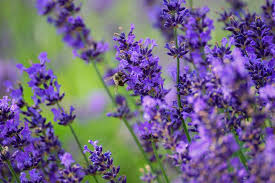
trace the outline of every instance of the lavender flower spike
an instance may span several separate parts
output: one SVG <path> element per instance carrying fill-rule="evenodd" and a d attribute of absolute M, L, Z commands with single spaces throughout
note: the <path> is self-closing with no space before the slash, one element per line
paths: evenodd
<path fill-rule="evenodd" d="M 37 8 L 40 15 L 43 15 L 48 17 L 47 19 L 49 23 L 54 25 L 56 27 L 59 34 L 62 34 L 63 38 L 63 41 L 73 48 L 74 54 L 89 63 L 93 59 L 100 60 L 101 55 L 108 50 L 108 45 L 102 41 L 97 43 L 90 35 L 90 30 L 86 26 L 82 18 L 82 17 L 75 15 L 80 11 L 81 7 L 76 5 L 73 0 L 61 0 L 57 1 L 53 0 L 37 0 Z"/>
<path fill-rule="evenodd" d="M 89 140 L 89 142 L 93 147 L 93 151 L 89 149 L 87 145 L 84 146 L 84 153 L 89 153 L 89 159 L 92 163 L 87 169 L 88 174 L 97 175 L 102 175 L 102 178 L 109 181 L 109 183 L 126 183 L 126 177 L 124 176 L 118 176 L 118 174 L 120 170 L 120 166 L 114 166 L 110 151 L 104 152 L 102 146 L 97 146 L 98 141 L 95 141 Z"/>

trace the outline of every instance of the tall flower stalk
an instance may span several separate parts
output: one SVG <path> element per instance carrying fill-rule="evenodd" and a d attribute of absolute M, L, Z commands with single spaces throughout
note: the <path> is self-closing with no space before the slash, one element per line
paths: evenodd
<path fill-rule="evenodd" d="M 189 0 L 189 5 L 190 9 L 193 9 L 193 0 Z"/>
<path fill-rule="evenodd" d="M 152 142 L 152 146 L 154 154 L 157 160 L 157 162 L 161 170 L 161 171 L 166 183 L 169 183 L 170 182 L 168 178 L 165 170 L 163 166 L 163 164 L 160 159 L 159 156 L 158 151 L 157 153 L 156 145 L 153 139 L 151 140 Z"/>
<path fill-rule="evenodd" d="M 37 0 L 37 7 L 40 14 L 48 16 L 48 22 L 56 26 L 56 27 L 63 35 L 63 39 L 68 45 L 74 49 L 74 54 L 82 59 L 88 63 L 91 62 L 95 70 L 97 75 L 101 82 L 104 88 L 114 105 L 116 106 L 115 100 L 105 82 L 97 67 L 96 62 L 101 60 L 101 56 L 108 48 L 107 44 L 103 42 L 98 42 L 94 41 L 90 35 L 90 30 L 88 29 L 80 16 L 75 16 L 76 13 L 80 11 L 80 7 L 75 5 L 73 1 L 51 1 Z M 138 139 L 129 123 L 127 119 L 122 118 L 123 123 L 125 124 L 127 128 L 134 140 L 139 149 L 143 155 L 147 163 L 151 166 L 153 171 L 153 167 L 147 157 Z"/>
<path fill-rule="evenodd" d="M 188 128 L 183 118 L 182 120 L 181 118 L 182 122 L 182 123 L 185 135 L 186 135 L 188 142 L 191 142 L 191 138 L 189 132 L 188 133 Z M 180 60 L 178 56 L 177 57 L 177 86 L 178 86 L 179 86 L 180 82 Z M 181 111 L 182 107 L 181 102 L 180 92 L 180 88 L 179 87 L 177 87 L 177 101 L 179 110 Z M 179 49 L 178 42 L 178 40 L 177 27 L 174 28 L 175 41 L 176 49 Z"/>
<path fill-rule="evenodd" d="M 177 63 L 176 79 L 177 87 L 176 85 L 177 91 L 177 103 L 179 112 L 181 113 L 182 109 L 181 99 L 179 86 L 180 82 L 180 58 L 182 58 L 187 52 L 185 48 L 185 45 L 180 45 L 179 47 L 178 39 L 178 35 L 177 30 L 179 26 L 184 23 L 183 22 L 186 15 L 187 17 L 188 11 L 186 8 L 182 6 L 182 1 L 170 1 L 164 0 L 164 7 L 162 11 L 162 15 L 165 20 L 164 26 L 167 28 L 173 28 L 174 30 L 175 41 L 175 45 L 171 46 L 167 43 L 166 48 L 171 52 L 167 54 L 177 59 Z M 188 128 L 183 118 L 181 116 L 182 125 L 188 142 L 191 142 L 191 138 L 189 133 Z"/>
<path fill-rule="evenodd" d="M 125 117 L 121 117 L 121 119 L 123 122 L 125 126 L 126 126 L 132 137 L 139 150 L 142 154 L 144 158 L 147 163 L 151 168 L 153 172 L 155 171 L 154 166 L 153 168 L 152 164 L 148 158 L 140 142 L 131 126 L 127 119 Z M 98 77 L 101 82 L 101 83 L 104 87 L 105 90 L 112 102 L 114 106 L 118 107 L 118 105 L 111 93 L 102 76 L 99 71 L 97 66 L 95 62 L 91 60 L 94 70 L 95 70 Z M 160 182 L 159 179 L 158 182 Z"/>

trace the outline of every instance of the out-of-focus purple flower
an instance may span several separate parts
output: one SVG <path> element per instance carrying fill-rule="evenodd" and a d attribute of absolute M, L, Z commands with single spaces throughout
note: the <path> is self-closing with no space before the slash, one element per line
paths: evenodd
<path fill-rule="evenodd" d="M 7 62 L 0 59 L 0 97 L 4 96 L 6 93 L 5 89 L 6 87 L 6 83 L 9 83 L 10 85 L 14 85 L 16 80 L 18 79 L 18 75 L 16 71 L 15 64 L 14 66 L 12 62 Z"/>
<path fill-rule="evenodd" d="M 74 1 L 68 0 L 55 1 L 53 0 L 37 0 L 37 7 L 39 14 L 49 17 L 47 19 L 49 23 L 54 25 L 57 29 L 58 33 L 63 35 L 63 41 L 67 43 L 71 47 L 73 48 L 73 52 L 74 54 L 87 62 L 89 62 L 94 59 L 99 60 L 101 55 L 108 50 L 108 46 L 105 42 L 101 41 L 102 42 L 97 42 L 90 36 L 90 30 L 86 26 L 82 18 L 82 17 L 75 15 L 80 11 L 81 7 L 76 5 Z"/>
<path fill-rule="evenodd" d="M 157 176 L 152 173 L 151 169 L 148 165 L 144 168 L 146 169 L 140 169 L 140 170 L 142 174 L 141 178 L 140 178 L 143 182 L 148 183 L 153 183 L 156 179 Z"/>
<path fill-rule="evenodd" d="M 30 183 L 30 182 L 34 183 L 43 182 L 45 181 L 43 177 L 41 175 L 39 171 L 40 170 L 34 169 L 33 169 L 28 172 L 29 174 L 29 179 L 26 177 L 28 177 L 26 173 L 25 172 L 21 172 L 20 177 L 20 179 L 21 183 Z"/>
<path fill-rule="evenodd" d="M 131 112 L 126 100 L 126 98 L 120 95 L 117 95 L 115 99 L 115 101 L 117 105 L 117 111 L 112 113 L 107 113 L 108 118 L 109 117 L 121 118 L 132 119 L 130 118 L 134 117 L 135 113 Z"/>
<path fill-rule="evenodd" d="M 87 6 L 95 11 L 99 14 L 102 14 L 115 5 L 113 4 L 116 3 L 116 0 L 92 0 L 88 2 L 87 1 Z"/>
<path fill-rule="evenodd" d="M 273 85 L 267 85 L 259 90 L 260 97 L 262 104 L 263 102 L 262 106 L 264 106 L 264 111 L 268 114 L 270 115 L 270 120 L 272 125 L 270 126 L 274 126 L 274 115 L 273 115 L 275 111 L 275 87 L 273 82 Z"/>
<path fill-rule="evenodd" d="M 247 182 L 266 182 L 270 183 L 275 181 L 274 172 L 275 174 L 274 163 L 275 165 L 274 158 L 275 148 L 274 143 L 275 137 L 274 135 L 270 135 L 272 136 L 267 137 L 264 151 L 256 157 L 255 158 L 250 160 L 249 163 L 250 170 L 251 174 L 248 178 Z"/>
<path fill-rule="evenodd" d="M 73 163 L 75 162 L 71 154 L 67 152 L 63 154 L 60 159 L 61 159 L 61 163 L 66 167 L 68 167 Z"/>
<path fill-rule="evenodd" d="M 211 31 L 214 29 L 213 22 L 208 16 L 209 8 L 207 7 L 203 7 L 201 8 L 197 8 L 190 10 L 190 14 L 184 18 L 184 21 L 182 25 L 181 30 L 184 31 L 184 34 L 179 36 L 179 40 L 181 40 L 186 43 L 185 44 L 186 49 L 190 52 L 184 56 L 184 60 L 186 60 L 189 62 L 193 63 L 197 69 L 201 69 L 199 73 L 203 71 L 208 64 L 206 59 L 205 57 L 204 48 L 208 45 L 211 38 Z"/>
<path fill-rule="evenodd" d="M 165 21 L 166 21 L 164 17 L 162 15 L 162 8 L 161 6 L 162 0 L 145 0 L 143 1 L 144 7 L 142 7 L 142 10 L 146 9 L 146 10 L 154 28 L 159 29 L 167 41 L 171 41 L 174 37 L 174 31 L 172 27 L 170 28 L 166 28 L 164 25 Z"/>
<path fill-rule="evenodd" d="M 268 25 L 273 29 L 274 29 L 275 25 L 275 1 L 273 0 L 266 0 L 266 4 L 262 6 L 263 14 L 263 16 Z"/>
<path fill-rule="evenodd" d="M 90 119 L 100 117 L 103 113 L 106 108 L 107 104 L 108 106 L 109 101 L 105 93 L 100 90 L 92 92 L 89 96 L 86 97 L 85 102 L 81 103 L 80 106 L 76 108 L 76 112 L 78 117 L 82 119 Z"/>
<path fill-rule="evenodd" d="M 165 97 L 165 101 L 168 105 L 172 106 L 174 101 L 177 99 L 177 93 L 176 88 L 172 88 L 169 92 Z"/>
<path fill-rule="evenodd" d="M 242 9 L 246 6 L 246 2 L 245 4 L 242 0 L 225 0 L 231 5 L 232 11 L 235 13 L 233 14 L 239 15 L 240 11 L 244 10 Z"/>

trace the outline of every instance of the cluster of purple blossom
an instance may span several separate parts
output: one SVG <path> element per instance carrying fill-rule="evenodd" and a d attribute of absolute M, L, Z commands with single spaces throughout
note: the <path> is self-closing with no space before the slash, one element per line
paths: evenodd
<path fill-rule="evenodd" d="M 47 19 L 50 24 L 52 24 L 56 27 L 59 34 L 62 34 L 64 42 L 73 48 L 73 53 L 87 62 L 91 59 L 95 59 L 100 60 L 101 55 L 108 50 L 108 45 L 102 41 L 98 42 L 93 39 L 90 34 L 90 30 L 86 26 L 81 16 L 75 16 L 81 10 L 81 5 L 77 5 L 73 0 L 37 0 L 37 7 L 39 14 L 44 15 L 49 17 Z"/>
<path fill-rule="evenodd" d="M 114 182 L 126 182 L 125 177 L 118 177 L 119 170 L 118 166 L 114 171 L 114 167 L 110 152 L 103 153 L 102 147 L 94 143 L 94 151 L 88 150 L 86 146 L 84 150 L 80 147 L 87 163 L 86 167 L 76 164 L 70 153 L 65 152 L 58 137 L 55 135 L 52 123 L 43 116 L 43 105 L 51 108 L 55 120 L 60 125 L 69 126 L 78 143 L 80 144 L 71 124 L 75 120 L 74 109 L 71 105 L 70 112 L 67 113 L 64 108 L 60 104 L 65 94 L 60 92 L 60 86 L 52 70 L 47 69 L 46 64 L 49 60 L 46 53 L 41 53 L 39 56 L 40 63 L 36 63 L 27 68 L 18 63 L 17 67 L 21 70 L 27 73 L 30 79 L 28 86 L 34 91 L 30 101 L 24 98 L 24 92 L 22 84 L 17 88 L 13 88 L 12 84 L 7 82 L 7 88 L 10 93 L 9 97 L 5 96 L 0 101 L 0 124 L 1 128 L 0 139 L 1 157 L 0 162 L 1 169 L 0 180 L 3 182 L 19 182 L 23 183 L 48 182 L 81 182 L 85 176 L 93 175 L 96 181 L 96 175 L 102 175 L 104 179 Z M 90 153 L 90 157 L 86 158 L 84 152 Z M 21 172 L 19 177 L 17 172 Z"/>
<path fill-rule="evenodd" d="M 49 23 L 54 24 L 66 43 L 72 47 L 77 55 L 85 61 L 92 64 L 113 104 L 117 107 L 116 111 L 107 115 L 122 119 L 148 164 L 142 171 L 141 181 L 149 183 L 177 182 L 200 183 L 240 182 L 251 183 L 265 182 L 270 183 L 275 182 L 275 52 L 274 42 L 275 1 L 266 0 L 262 8 L 262 15 L 245 11 L 246 4 L 239 0 L 228 0 L 232 7 L 231 11 L 221 13 L 219 20 L 224 23 L 224 30 L 230 34 L 214 46 L 210 45 L 211 33 L 214 28 L 213 21 L 207 15 L 209 11 L 208 7 L 198 8 L 192 7 L 192 0 L 188 9 L 183 0 L 164 0 L 161 6 L 154 6 L 155 0 L 146 1 L 147 9 L 157 8 L 154 20 L 168 42 L 165 46 L 168 55 L 175 59 L 177 64 L 173 79 L 177 97 L 170 103 L 166 102 L 166 95 L 174 90 L 164 88 L 164 80 L 161 75 L 162 71 L 158 57 L 154 55 L 153 50 L 157 45 L 153 39 L 136 40 L 133 24 L 128 34 L 122 33 L 114 35 L 116 55 L 118 63 L 114 77 L 114 84 L 125 86 L 135 100 L 136 111 L 132 111 L 128 104 L 127 98 L 121 95 L 114 97 L 107 86 L 97 68 L 97 61 L 107 49 L 104 42 L 95 42 L 90 36 L 90 31 L 85 25 L 81 17 L 76 17 L 75 14 L 80 11 L 80 6 L 76 6 L 73 0 L 37 0 L 37 6 L 40 14 L 48 16 Z M 93 176 L 95 183 L 98 175 L 112 183 L 126 183 L 126 176 L 119 176 L 120 166 L 114 166 L 110 151 L 103 153 L 103 146 L 98 146 L 96 141 L 88 141 L 93 147 L 93 151 L 86 146 L 82 147 L 71 124 L 76 119 L 73 106 L 68 113 L 61 105 L 65 94 L 60 92 L 60 86 L 52 70 L 47 69 L 46 64 L 49 60 L 45 52 L 39 55 L 40 63 L 33 64 L 28 68 L 18 65 L 19 69 L 27 73 L 30 79 L 28 85 L 35 94 L 31 97 L 33 104 L 29 104 L 24 98 L 22 85 L 15 89 L 10 83 L 6 83 L 11 96 L 0 99 L 0 179 L 4 182 L 81 182 L 85 176 Z M 54 133 L 52 123 L 42 116 L 42 109 L 51 109 L 57 124 L 70 127 L 87 165 L 85 167 L 75 163 L 71 155 L 62 148 L 61 143 Z M 137 122 L 131 126 L 129 120 Z M 88 159 L 84 153 L 90 154 Z"/>

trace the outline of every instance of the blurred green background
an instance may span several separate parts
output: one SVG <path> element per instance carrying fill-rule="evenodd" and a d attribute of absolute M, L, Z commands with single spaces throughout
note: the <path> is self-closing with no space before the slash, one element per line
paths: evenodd
<path fill-rule="evenodd" d="M 1 62 L 22 63 L 27 66 L 32 62 L 38 62 L 37 57 L 40 52 L 44 51 L 48 52 L 48 56 L 51 60 L 49 66 L 57 76 L 59 82 L 62 86 L 62 90 L 66 93 L 63 104 L 68 110 L 70 105 L 76 106 L 78 118 L 73 125 L 83 145 L 89 140 L 99 140 L 99 143 L 103 145 L 104 150 L 110 150 L 113 155 L 115 164 L 121 166 L 121 173 L 127 175 L 127 179 L 129 183 L 139 182 L 139 168 L 144 167 L 144 162 L 128 132 L 120 120 L 106 117 L 106 112 L 110 112 L 115 109 L 108 104 L 108 100 L 99 98 L 104 95 L 104 91 L 100 82 L 95 74 L 93 67 L 74 57 L 70 48 L 63 44 L 61 36 L 57 34 L 55 28 L 47 23 L 46 18 L 38 15 L 35 8 L 35 0 L 0 0 L 0 68 Z M 102 74 L 106 65 L 113 66 L 117 63 L 112 47 L 113 44 L 112 39 L 113 33 L 119 32 L 118 27 L 121 26 L 125 32 L 128 32 L 131 22 L 137 27 L 135 31 L 138 39 L 149 37 L 155 39 L 159 45 L 155 52 L 161 59 L 161 63 L 164 67 L 163 75 L 167 78 L 167 65 L 173 62 L 166 57 L 164 47 L 165 42 L 158 31 L 152 28 L 146 9 L 143 5 L 143 0 L 82 0 L 83 6 L 81 13 L 91 31 L 93 37 L 98 40 L 102 39 L 108 42 L 111 48 L 106 57 L 107 62 L 103 63 L 100 67 Z M 62 127 L 55 125 L 56 133 L 64 145 L 65 150 L 72 153 L 75 159 L 81 162 L 82 158 L 79 154 L 76 144 L 68 128 Z M 222 8 L 229 8 L 228 4 L 221 0 L 193 0 L 195 6 L 201 6 L 208 5 L 211 10 L 210 17 L 216 21 L 217 17 L 217 12 L 222 12 Z M 226 35 L 221 29 L 222 25 L 215 23 L 216 28 L 212 35 L 214 43 Z M 264 0 L 247 0 L 249 9 L 259 12 L 261 10 L 259 4 L 263 4 Z M 98 104 L 96 100 L 100 99 L 106 106 L 102 112 L 98 111 Z M 32 95 L 30 90 L 27 90 L 26 99 Z M 21 81 L 26 83 L 27 79 L 24 74 Z M 52 121 L 52 117 L 48 110 L 49 119 Z M 122 88 L 118 91 L 126 93 Z M 94 104 L 94 108 L 89 106 Z"/>

